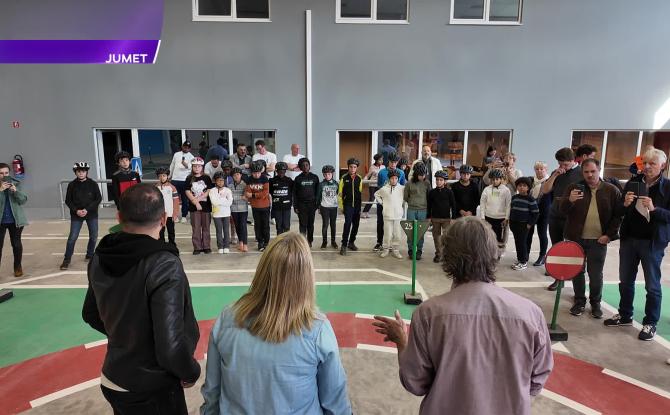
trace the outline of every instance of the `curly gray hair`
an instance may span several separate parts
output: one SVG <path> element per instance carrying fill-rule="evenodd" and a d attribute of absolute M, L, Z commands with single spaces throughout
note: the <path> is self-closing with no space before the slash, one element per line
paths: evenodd
<path fill-rule="evenodd" d="M 443 252 L 443 269 L 456 284 L 465 283 L 473 281 L 488 282 L 495 282 L 495 272 L 498 261 L 499 250 L 496 237 L 490 225 L 482 219 L 470 215 L 453 221 L 446 234 L 442 236 Z"/>

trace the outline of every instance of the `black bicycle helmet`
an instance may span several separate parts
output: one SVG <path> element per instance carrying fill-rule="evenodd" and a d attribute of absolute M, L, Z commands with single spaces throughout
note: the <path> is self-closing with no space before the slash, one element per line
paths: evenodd
<path fill-rule="evenodd" d="M 419 161 L 413 167 L 414 174 L 418 176 L 424 176 L 427 174 L 427 170 L 426 166 L 423 162 Z"/>
<path fill-rule="evenodd" d="M 311 163 L 309 159 L 305 157 L 303 157 L 299 159 L 298 163 L 298 167 L 301 169 L 304 163 L 308 163 L 311 167 Z"/>
<path fill-rule="evenodd" d="M 462 174 L 472 174 L 474 170 L 472 166 L 468 165 L 462 165 L 461 167 L 460 165 L 459 172 Z"/>
<path fill-rule="evenodd" d="M 260 160 L 256 160 L 258 161 L 253 161 L 250 166 L 251 173 L 252 172 L 262 172 L 264 169 L 264 163 Z"/>
<path fill-rule="evenodd" d="M 447 181 L 449 176 L 448 176 L 447 172 L 440 170 L 441 171 L 437 171 L 434 175 L 435 178 L 441 178 Z"/>
<path fill-rule="evenodd" d="M 242 174 L 242 169 L 238 167 L 233 167 L 231 171 L 231 175 L 238 174 Z"/>
<path fill-rule="evenodd" d="M 84 171 L 88 171 L 90 168 L 90 166 L 88 162 L 75 162 L 73 166 L 73 171 L 84 170 Z"/>
<path fill-rule="evenodd" d="M 360 161 L 358 159 L 354 158 L 351 158 L 347 160 L 347 166 L 352 165 L 360 166 Z"/>
<path fill-rule="evenodd" d="M 499 178 L 500 179 L 504 178 L 504 174 L 502 170 L 498 169 L 494 169 L 489 172 L 489 178 L 491 179 L 495 179 Z"/>
<path fill-rule="evenodd" d="M 275 170 L 278 171 L 284 171 L 288 170 L 288 164 L 284 162 L 277 162 L 275 166 Z"/>
<path fill-rule="evenodd" d="M 226 176 L 225 175 L 222 171 L 218 171 L 213 175 L 212 180 L 215 181 L 219 179 L 225 179 Z"/>
<path fill-rule="evenodd" d="M 400 177 L 400 171 L 401 170 L 393 168 L 395 169 L 388 169 L 388 178 L 393 177 Z"/>
<path fill-rule="evenodd" d="M 398 166 L 406 165 L 408 164 L 408 160 L 404 158 L 400 158 L 398 162 Z"/>
<path fill-rule="evenodd" d="M 232 169 L 233 168 L 233 164 L 232 161 L 228 160 L 224 160 L 221 164 L 221 168 L 224 169 L 228 168 Z"/>
<path fill-rule="evenodd" d="M 334 173 L 335 169 L 332 165 L 324 165 L 322 168 L 322 173 Z"/>
<path fill-rule="evenodd" d="M 115 162 L 118 163 L 120 159 L 124 158 L 131 159 L 131 157 L 129 153 L 125 151 L 120 151 L 115 154 Z"/>
<path fill-rule="evenodd" d="M 388 161 L 391 162 L 398 162 L 400 159 L 397 153 L 390 153 L 388 156 Z"/>
<path fill-rule="evenodd" d="M 156 177 L 162 174 L 165 174 L 169 176 L 170 172 L 170 170 L 166 167 L 160 167 L 155 170 Z"/>

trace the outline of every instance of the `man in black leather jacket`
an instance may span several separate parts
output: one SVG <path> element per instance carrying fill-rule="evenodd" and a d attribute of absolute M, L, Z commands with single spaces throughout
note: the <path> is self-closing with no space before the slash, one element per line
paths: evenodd
<path fill-rule="evenodd" d="M 108 347 L 101 373 L 101 390 L 116 414 L 187 414 L 183 387 L 192 387 L 200 375 L 200 366 L 193 356 L 199 337 L 199 331 L 192 307 L 189 284 L 175 246 L 159 240 L 159 233 L 166 220 L 164 212 L 162 196 L 154 185 L 139 184 L 128 189 L 121 197 L 118 216 L 123 228 L 122 232 L 105 236 L 100 242 L 88 267 L 89 285 L 82 311 L 84 321 L 108 337 Z"/>

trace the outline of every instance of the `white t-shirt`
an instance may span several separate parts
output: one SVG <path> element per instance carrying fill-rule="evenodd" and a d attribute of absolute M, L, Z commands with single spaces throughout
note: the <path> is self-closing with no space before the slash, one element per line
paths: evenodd
<path fill-rule="evenodd" d="M 165 212 L 168 218 L 172 217 L 174 212 L 174 203 L 173 198 L 176 195 L 178 195 L 172 185 L 168 184 L 164 185 L 159 185 L 157 186 L 163 197 L 164 203 Z"/>
<path fill-rule="evenodd" d="M 295 164 L 297 165 L 300 159 L 306 157 L 303 155 L 299 154 L 296 156 L 291 155 L 293 154 L 288 154 L 283 157 L 283 162 L 287 163 L 288 164 Z M 293 171 L 287 170 L 286 175 L 292 179 L 294 179 L 302 172 L 298 171 Z"/>
<path fill-rule="evenodd" d="M 181 181 L 185 181 L 187 177 L 191 172 L 191 161 L 196 157 L 190 153 L 186 153 L 179 151 L 174 154 L 172 161 L 170 165 L 170 176 L 171 180 Z M 182 159 L 183 157 L 189 167 L 184 167 L 182 163 Z"/>
<path fill-rule="evenodd" d="M 265 161 L 267 166 L 277 163 L 277 159 L 276 154 L 272 153 L 268 151 L 267 150 L 265 154 L 255 153 L 252 158 L 252 161 L 260 160 L 264 160 Z M 268 172 L 268 177 L 271 177 L 270 178 L 274 177 L 274 171 L 270 172 Z"/>
<path fill-rule="evenodd" d="M 211 161 L 205 164 L 204 170 L 205 174 L 209 176 L 211 178 L 210 179 L 214 180 L 213 177 L 216 172 L 222 172 L 221 161 L 217 167 L 213 167 Z"/>

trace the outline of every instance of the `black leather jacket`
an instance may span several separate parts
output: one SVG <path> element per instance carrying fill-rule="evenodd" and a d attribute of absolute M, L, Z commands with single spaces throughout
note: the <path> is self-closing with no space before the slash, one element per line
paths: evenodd
<path fill-rule="evenodd" d="M 200 366 L 193 356 L 199 337 L 199 330 L 192 306 L 189 284 L 179 257 L 164 243 L 145 235 L 120 234 L 107 235 L 101 242 L 88 267 L 89 286 L 82 311 L 83 319 L 95 329 L 108 336 L 108 347 L 102 370 L 105 376 L 117 385 L 132 392 L 146 392 L 167 388 L 180 381 L 195 382 L 200 376 Z"/>

